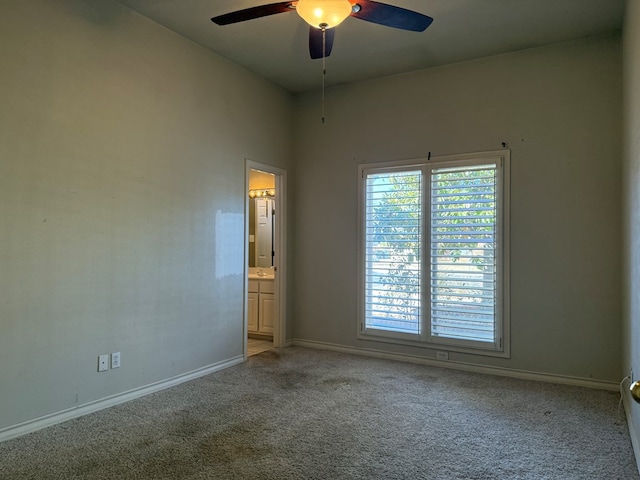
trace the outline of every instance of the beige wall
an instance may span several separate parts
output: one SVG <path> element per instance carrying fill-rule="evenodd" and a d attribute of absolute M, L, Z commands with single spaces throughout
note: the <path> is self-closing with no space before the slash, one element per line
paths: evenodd
<path fill-rule="evenodd" d="M 296 185 L 300 193 L 296 200 L 295 339 L 435 358 L 434 350 L 398 346 L 381 342 L 359 341 L 356 337 L 357 273 L 357 164 L 423 157 L 430 151 L 435 155 L 492 150 L 507 142 L 511 150 L 511 360 L 450 353 L 450 360 L 520 370 L 613 382 L 619 381 L 621 368 L 620 341 L 621 297 L 620 293 L 621 49 L 619 36 L 606 36 L 536 49 L 330 89 L 326 96 L 326 125 L 319 123 L 319 92 L 303 95 L 297 100 L 296 135 Z"/>
<path fill-rule="evenodd" d="M 624 40 L 624 79 L 625 109 L 623 191 L 624 213 L 623 259 L 624 310 L 622 343 L 624 355 L 623 360 L 623 375 L 627 375 L 630 369 L 633 369 L 633 380 L 640 380 L 640 0 L 629 0 L 627 6 Z M 630 429 L 637 459 L 640 460 L 640 406 L 632 401 L 627 393 L 628 402 L 631 408 L 631 417 Z"/>
<path fill-rule="evenodd" d="M 288 169 L 291 163 L 292 96 L 114 2 L 5 0 L 0 3 L 0 375 L 0 429 L 166 379 L 242 355 L 243 340 L 245 158 Z M 122 354 L 122 368 L 97 374 L 97 355 L 116 351 Z"/>

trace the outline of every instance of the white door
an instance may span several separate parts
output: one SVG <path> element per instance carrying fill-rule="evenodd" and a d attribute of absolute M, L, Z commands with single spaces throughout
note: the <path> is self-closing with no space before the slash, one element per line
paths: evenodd
<path fill-rule="evenodd" d="M 272 254 L 273 250 L 272 237 L 273 233 L 272 222 L 272 217 L 274 205 L 272 200 L 267 198 L 255 198 L 256 216 L 256 240 L 255 244 L 256 252 L 256 267 L 270 267 L 273 265 Z"/>

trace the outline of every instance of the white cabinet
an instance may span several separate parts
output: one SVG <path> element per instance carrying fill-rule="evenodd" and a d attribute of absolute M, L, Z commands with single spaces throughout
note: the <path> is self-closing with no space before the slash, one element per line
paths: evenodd
<path fill-rule="evenodd" d="M 258 323 L 259 293 L 248 292 L 248 332 L 258 332 Z"/>
<path fill-rule="evenodd" d="M 267 294 L 259 294 L 259 312 L 258 319 L 259 333 L 268 334 L 272 335 L 274 330 L 274 295 L 266 293 Z"/>
<path fill-rule="evenodd" d="M 274 279 L 262 280 L 249 280 L 248 307 L 248 333 L 269 336 L 273 336 L 274 326 L 274 307 L 275 303 L 274 294 Z"/>

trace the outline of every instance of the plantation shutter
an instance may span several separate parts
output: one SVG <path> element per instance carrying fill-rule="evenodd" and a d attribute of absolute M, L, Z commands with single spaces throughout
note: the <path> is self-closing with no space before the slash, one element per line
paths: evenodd
<path fill-rule="evenodd" d="M 368 173 L 365 180 L 365 315 L 365 327 L 400 334 L 419 334 L 421 330 L 421 272 L 422 248 L 422 171 L 399 171 L 379 173 Z"/>
<path fill-rule="evenodd" d="M 434 157 L 425 160 L 360 166 L 360 186 L 359 273 L 358 338 L 413 346 L 505 357 L 510 356 L 509 333 L 509 184 L 510 153 L 506 150 Z"/>
<path fill-rule="evenodd" d="M 431 175 L 430 220 L 430 282 L 431 336 L 434 341 L 448 339 L 496 344 L 497 340 L 496 324 L 497 302 L 497 223 L 498 219 L 497 200 L 498 167 L 496 163 L 458 167 L 433 168 Z"/>

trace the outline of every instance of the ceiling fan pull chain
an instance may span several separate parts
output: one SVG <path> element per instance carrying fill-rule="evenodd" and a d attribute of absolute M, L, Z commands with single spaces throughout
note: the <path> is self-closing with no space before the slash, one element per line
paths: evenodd
<path fill-rule="evenodd" d="M 326 66 L 326 26 L 322 26 L 322 38 L 323 42 L 322 53 L 322 114 L 321 121 L 323 125 L 325 122 L 325 88 Z"/>

